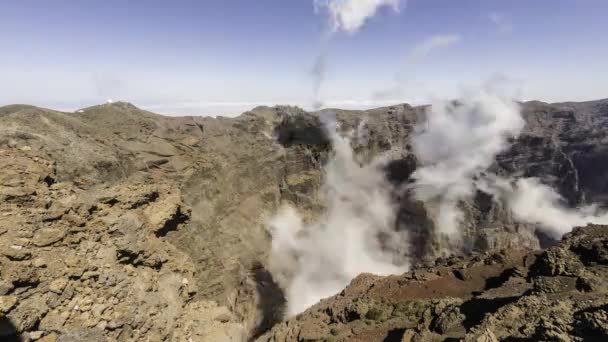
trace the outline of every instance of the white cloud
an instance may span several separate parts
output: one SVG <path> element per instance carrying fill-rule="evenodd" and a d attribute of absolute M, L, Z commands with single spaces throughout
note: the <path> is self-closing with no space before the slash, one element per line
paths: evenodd
<path fill-rule="evenodd" d="M 350 33 L 356 33 L 361 27 L 365 25 L 366 21 L 377 13 L 380 8 L 385 7 L 392 8 L 395 12 L 399 12 L 401 5 L 406 2 L 402 0 L 315 0 L 314 5 L 316 12 L 327 11 L 329 18 L 332 31 L 336 32 L 340 31 Z"/>

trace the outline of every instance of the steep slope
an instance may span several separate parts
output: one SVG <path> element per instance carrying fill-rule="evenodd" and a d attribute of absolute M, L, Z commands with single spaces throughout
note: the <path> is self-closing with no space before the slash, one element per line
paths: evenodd
<path fill-rule="evenodd" d="M 2 108 L 0 141 L 2 145 L 3 182 L 0 194 L 4 230 L 0 239 L 3 244 L 2 274 L 5 287 L 3 293 L 11 305 L 4 311 L 26 338 L 44 334 L 92 338 L 161 339 L 183 336 L 216 340 L 223 338 L 243 338 L 256 326 L 258 318 L 258 291 L 263 291 L 261 282 L 270 277 L 262 266 L 270 243 L 263 224 L 278 202 L 288 162 L 272 136 L 279 109 L 259 108 L 259 115 L 247 114 L 237 119 L 187 118 L 167 118 L 140 110 L 129 104 L 118 103 L 84 109 L 73 114 L 31 107 L 13 106 Z M 70 273 L 72 266 L 93 272 L 121 276 L 121 293 L 105 294 L 118 284 Z M 43 307 L 53 293 L 48 287 L 58 278 L 64 278 L 56 294 L 61 296 L 66 288 L 76 288 L 47 309 Z M 215 305 L 219 312 L 182 321 L 178 318 L 193 310 L 207 310 Z M 87 298 L 103 298 L 99 304 L 112 310 L 92 313 Z M 55 253 L 69 256 L 69 260 L 49 264 Z M 51 235 L 41 246 L 37 244 L 38 235 Z M 114 308 L 115 301 L 124 301 L 122 308 Z M 155 314 L 155 322 L 141 317 Z M 273 295 L 281 290 L 269 286 Z M 71 314 L 76 307 L 83 315 Z M 31 312 L 32 305 L 40 310 Z"/>

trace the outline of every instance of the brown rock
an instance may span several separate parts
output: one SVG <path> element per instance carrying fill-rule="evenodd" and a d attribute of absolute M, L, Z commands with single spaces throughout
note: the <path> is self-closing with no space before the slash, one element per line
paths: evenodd
<path fill-rule="evenodd" d="M 19 305 L 15 308 L 7 315 L 14 324 L 17 332 L 22 332 L 31 330 L 35 328 L 48 311 L 49 309 L 41 298 L 31 298 L 20 301 Z"/>
<path fill-rule="evenodd" d="M 41 228 L 35 232 L 33 240 L 34 245 L 41 247 L 48 246 L 62 240 L 65 236 L 65 231 L 61 229 L 53 228 Z"/>
<path fill-rule="evenodd" d="M 30 251 L 21 246 L 17 245 L 12 245 L 6 247 L 2 249 L 2 254 L 8 258 L 13 261 L 22 261 L 31 259 L 32 255 Z"/>
<path fill-rule="evenodd" d="M 63 330 L 64 325 L 69 316 L 68 312 L 61 313 L 57 310 L 52 310 L 41 320 L 39 328 L 43 330 L 50 331 L 59 331 Z"/>
<path fill-rule="evenodd" d="M 31 152 L 9 149 L 0 154 L 0 247 L 19 244 L 24 249 L 0 256 L 0 293 L 18 297 L 9 315 L 19 329 L 61 332 L 62 341 L 135 340 L 217 341 L 241 339 L 259 320 L 264 322 L 261 333 L 280 319 L 284 301 L 274 279 L 251 274 L 252 265 L 266 264 L 271 239 L 265 230 L 266 213 L 271 214 L 281 202 L 290 201 L 311 221 L 323 211 L 318 192 L 323 176 L 322 167 L 330 153 L 330 143 L 317 115 L 293 107 L 257 108 L 237 118 L 164 117 L 121 103 L 90 107 L 78 113 L 65 113 L 27 106 L 0 107 L 0 129 L 0 146 L 31 146 Z M 551 340 L 567 338 L 582 340 L 605 334 L 606 252 L 605 233 L 599 228 L 574 233 L 563 242 L 561 250 L 550 256 L 529 276 L 529 264 L 514 272 L 526 255 L 479 256 L 474 263 L 464 256 L 451 259 L 441 267 L 418 267 L 419 273 L 386 277 L 366 275 L 355 280 L 341 295 L 329 299 L 268 333 L 277 341 L 295 341 L 303 327 L 302 338 L 375 341 L 397 336 L 405 328 L 413 341 L 439 341 L 462 338 L 463 325 L 478 333 L 489 329 L 497 340 Z M 516 172 L 539 178 L 558 189 L 570 207 L 605 200 L 608 189 L 602 176 L 608 169 L 605 132 L 608 125 L 608 101 L 580 104 L 521 103 L 528 127 L 492 167 L 503 176 Z M 418 162 L 409 151 L 413 128 L 426 109 L 400 105 L 367 111 L 334 111 L 345 131 L 365 126 L 365 139 L 353 138 L 353 145 L 364 161 L 390 150 L 387 170 L 396 190 L 407 183 Z M 474 199 L 464 201 L 463 245 L 480 250 L 521 247 L 536 248 L 541 245 L 534 228 L 518 224 L 505 208 L 485 194 L 476 194 Z M 434 217 L 419 203 L 410 203 L 409 196 L 399 196 L 397 204 L 404 227 L 411 228 L 411 245 L 401 246 L 416 267 L 436 257 L 444 244 L 435 236 Z M 194 304 L 213 299 L 229 313 Z M 327 325 L 340 325 L 339 334 L 322 336 Z M 50 282 L 69 277 L 70 283 L 50 289 Z M 160 281 L 165 273 L 174 273 L 177 281 Z M 528 291 L 534 282 L 538 291 Z"/>
<path fill-rule="evenodd" d="M 330 336 L 330 331 L 329 327 L 325 324 L 321 322 L 306 322 L 301 326 L 298 341 L 306 342 L 317 341 L 324 339 L 326 337 Z"/>
<path fill-rule="evenodd" d="M 475 339 L 475 342 L 499 342 L 499 341 L 491 330 L 487 329 L 480 335 L 480 336 Z"/>
<path fill-rule="evenodd" d="M 12 308 L 14 308 L 17 303 L 18 300 L 16 296 L 8 295 L 10 296 L 0 296 L 0 313 L 5 313 L 3 314 L 9 313 Z"/>
<path fill-rule="evenodd" d="M 40 340 L 40 339 L 44 334 L 44 332 L 42 331 L 31 331 L 27 334 L 30 339 L 34 341 Z"/>
<path fill-rule="evenodd" d="M 49 334 L 45 336 L 43 336 L 40 340 L 39 338 L 38 342 L 56 342 L 57 340 L 58 335 L 55 333 L 53 332 Z"/>
<path fill-rule="evenodd" d="M 63 291 L 68 283 L 68 280 L 64 278 L 60 278 L 51 282 L 49 286 L 49 290 L 55 293 L 60 295 Z"/>

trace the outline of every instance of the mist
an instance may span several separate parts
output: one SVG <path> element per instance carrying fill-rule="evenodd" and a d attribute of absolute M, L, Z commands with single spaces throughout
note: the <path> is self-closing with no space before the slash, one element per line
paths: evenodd
<path fill-rule="evenodd" d="M 608 212 L 599 210 L 597 205 L 590 205 L 578 208 L 569 208 L 564 204 L 565 200 L 551 187 L 542 183 L 540 179 L 534 178 L 511 179 L 497 178 L 495 185 L 508 205 L 516 220 L 538 225 L 538 229 L 556 239 L 560 239 L 565 234 L 571 231 L 574 227 L 586 225 L 590 223 L 599 224 L 608 224 Z"/>
<path fill-rule="evenodd" d="M 363 272 L 380 275 L 399 274 L 407 271 L 410 265 L 408 229 L 395 231 L 397 206 L 391 195 L 400 190 L 387 182 L 383 167 L 389 161 L 381 155 L 368 164 L 362 164 L 351 148 L 351 139 L 357 139 L 357 144 L 367 144 L 368 135 L 364 118 L 354 132 L 342 136 L 336 120 L 320 117 L 332 142 L 331 157 L 324 167 L 324 177 L 320 192 L 324 210 L 314 221 L 307 221 L 292 205 L 285 205 L 268 221 L 273 244 L 268 268 L 285 292 L 288 303 L 288 315 L 292 316 L 303 311 L 324 298 L 337 294 L 354 278 Z M 419 165 L 411 177 L 412 183 L 403 190 L 413 191 L 416 200 L 421 202 L 434 223 L 435 239 L 441 238 L 449 243 L 439 252 L 446 254 L 461 254 L 463 250 L 462 224 L 465 216 L 460 206 L 478 191 L 492 194 L 495 201 L 504 203 L 517 222 L 528 223 L 556 239 L 578 226 L 594 223 L 608 223 L 608 213 L 602 212 L 593 205 L 581 208 L 568 208 L 559 194 L 549 186 L 537 179 L 500 176 L 489 172 L 498 154 L 508 149 L 526 126 L 518 102 L 493 84 L 487 84 L 474 91 L 465 92 L 459 101 L 438 100 L 428 107 L 410 139 Z"/>
<path fill-rule="evenodd" d="M 462 223 L 464 216 L 459 204 L 472 197 L 477 190 L 492 194 L 495 200 L 506 204 L 516 221 L 535 225 L 540 230 L 557 240 L 577 226 L 583 226 L 589 223 L 608 224 L 608 213 L 598 210 L 597 204 L 578 208 L 568 208 L 560 194 L 537 178 L 522 178 L 502 177 L 488 172 L 488 168 L 495 162 L 496 155 L 508 149 L 511 141 L 520 135 L 525 125 L 519 106 L 502 85 L 495 82 L 483 86 L 480 90 L 465 93 L 459 101 L 437 101 L 428 109 L 425 120 L 418 125 L 412 140 L 415 154 L 421 164 L 412 176 L 414 182 L 412 187 L 418 200 L 422 201 L 433 219 L 437 233 L 448 236 L 450 243 L 449 252 L 457 253 L 462 237 Z"/>
<path fill-rule="evenodd" d="M 305 310 L 323 298 L 334 295 L 343 289 L 353 278 L 362 273 L 372 273 L 381 275 L 398 274 L 407 271 L 409 264 L 402 249 L 408 245 L 406 232 L 395 232 L 395 206 L 391 198 L 391 187 L 384 176 L 382 159 L 377 159 L 362 167 L 351 149 L 350 138 L 340 136 L 331 122 L 325 126 L 331 138 L 333 149 L 332 156 L 326 165 L 323 183 L 320 191 L 325 210 L 315 221 L 307 223 L 293 206 L 286 205 L 271 219 L 269 224 L 272 235 L 272 248 L 270 260 L 270 269 L 277 280 L 285 290 L 288 303 L 288 315 L 294 315 Z"/>
<path fill-rule="evenodd" d="M 520 114 L 518 106 L 511 98 L 491 92 L 488 87 L 466 94 L 458 101 L 438 100 L 428 109 L 425 120 L 418 124 L 412 140 L 414 151 L 421 165 L 413 174 L 415 197 L 425 203 L 427 210 L 434 214 L 435 224 L 439 232 L 447 235 L 454 240 L 458 240 L 463 213 L 458 206 L 459 202 L 470 197 L 476 191 L 474 180 L 493 163 L 496 155 L 508 148 L 508 139 L 519 135 L 525 124 Z"/>
<path fill-rule="evenodd" d="M 504 203 L 517 222 L 530 224 L 557 239 L 577 226 L 593 223 L 608 223 L 608 215 L 591 206 L 580 208 L 568 208 L 557 192 L 537 179 L 504 177 L 488 172 L 499 154 L 507 150 L 523 131 L 526 124 L 517 101 L 501 78 L 462 93 L 458 100 L 437 99 L 427 107 L 424 117 L 418 121 L 410 140 L 418 165 L 404 191 L 412 191 L 416 200 L 422 203 L 434 227 L 433 238 L 449 242 L 440 252 L 447 254 L 461 254 L 463 250 L 463 203 L 470 200 L 478 190 L 491 194 L 494 201 Z M 293 206 L 285 203 L 267 224 L 273 239 L 268 268 L 285 292 L 288 304 L 288 317 L 299 313 L 325 298 L 336 294 L 361 272 L 381 275 L 400 274 L 410 269 L 408 229 L 396 232 L 395 225 L 398 206 L 391 197 L 397 189 L 387 182 L 383 167 L 388 161 L 381 156 L 364 165 L 353 152 L 350 141 L 355 136 L 366 137 L 364 123 L 357 128 L 357 134 L 340 135 L 336 120 L 325 120 L 324 124 L 332 143 L 332 153 L 324 168 L 324 176 L 320 192 L 324 211 L 312 220 L 308 220 Z M 405 2 L 397 0 L 372 0 L 360 1 L 316 0 L 315 11 L 327 14 L 327 29 L 323 36 L 323 47 L 312 68 L 314 103 L 315 110 L 322 106 L 321 89 L 327 73 L 327 50 L 334 35 L 339 32 L 355 34 L 384 6 L 398 12 Z M 449 34 L 431 37 L 412 49 L 407 61 L 411 64 L 422 59 L 434 50 L 460 43 L 460 35 Z"/>

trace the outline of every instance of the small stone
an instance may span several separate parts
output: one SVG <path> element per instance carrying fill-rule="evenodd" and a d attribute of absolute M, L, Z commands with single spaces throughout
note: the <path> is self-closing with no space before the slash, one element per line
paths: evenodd
<path fill-rule="evenodd" d="M 54 209 L 56 210 L 52 210 L 43 215 L 41 218 L 43 222 L 50 222 L 58 220 L 64 215 L 64 210 L 58 209 Z"/>
<path fill-rule="evenodd" d="M 44 330 L 38 328 L 41 320 L 45 316 L 48 311 L 48 309 L 43 300 L 39 300 L 28 298 L 20 302 L 9 314 L 11 321 L 14 325 L 16 331 L 21 332 L 37 330 Z"/>
<path fill-rule="evenodd" d="M 61 298 L 57 294 L 50 292 L 47 294 L 46 303 L 51 309 L 57 308 L 60 304 L 61 306 Z"/>
<path fill-rule="evenodd" d="M 416 334 L 415 330 L 411 329 L 409 329 L 405 331 L 402 337 L 401 342 L 412 342 L 413 339 Z"/>
<path fill-rule="evenodd" d="M 45 259 L 40 258 L 36 258 L 33 263 L 34 266 L 40 268 L 44 268 L 48 265 L 47 264 L 44 260 Z"/>
<path fill-rule="evenodd" d="M 6 280 L 0 280 L 0 295 L 5 295 L 9 293 L 10 291 L 14 289 L 14 285 L 10 281 Z"/>
<path fill-rule="evenodd" d="M 228 313 L 222 313 L 215 317 L 214 319 L 219 322 L 224 323 L 230 322 L 231 319 L 231 315 Z"/>
<path fill-rule="evenodd" d="M 60 278 L 55 280 L 49 285 L 50 292 L 51 291 L 57 294 L 61 294 L 67 285 L 68 284 L 68 280 L 64 278 Z"/>
<path fill-rule="evenodd" d="M 53 228 L 42 228 L 37 231 L 34 235 L 33 244 L 39 247 L 43 247 L 51 245 L 61 240 L 65 237 L 65 231 L 59 229 Z"/>
<path fill-rule="evenodd" d="M 498 340 L 492 331 L 488 329 L 487 329 L 474 341 L 477 342 L 498 342 Z"/>
<path fill-rule="evenodd" d="M 40 339 L 43 336 L 44 332 L 42 331 L 32 331 L 30 332 L 29 333 L 29 337 L 30 339 L 35 341 Z"/>
<path fill-rule="evenodd" d="M 17 298 L 18 297 L 9 295 L 10 296 L 0 296 L 0 312 L 5 314 L 11 311 L 12 307 L 13 309 L 17 303 Z"/>
<path fill-rule="evenodd" d="M 109 306 L 102 304 L 94 304 L 93 306 L 92 304 L 91 310 L 94 316 L 96 317 L 100 317 L 107 308 Z"/>
<path fill-rule="evenodd" d="M 33 149 L 29 146 L 24 146 L 20 148 L 20 150 L 25 151 L 30 151 Z"/>
<path fill-rule="evenodd" d="M 56 342 L 57 340 L 57 335 L 56 333 L 52 333 L 50 334 L 45 336 L 38 340 L 40 342 Z"/>
<path fill-rule="evenodd" d="M 78 267 L 73 267 L 68 270 L 68 275 L 72 278 L 79 278 L 84 274 L 85 270 L 85 268 L 81 266 L 76 266 Z"/>
<path fill-rule="evenodd" d="M 330 334 L 328 326 L 321 324 L 316 324 L 312 322 L 307 322 L 302 325 L 299 336 L 300 340 L 306 340 L 306 341 L 310 340 L 312 341 L 317 340 L 321 340 Z"/>
<path fill-rule="evenodd" d="M 29 260 L 32 256 L 30 251 L 26 250 L 21 246 L 15 245 L 14 245 L 9 248 L 2 251 L 3 256 L 4 255 L 11 260 L 16 261 L 20 261 Z"/>
<path fill-rule="evenodd" d="M 87 271 L 82 274 L 82 279 L 84 280 L 92 278 L 98 278 L 100 275 L 100 273 L 96 271 Z"/>
<path fill-rule="evenodd" d="M 75 290 L 74 286 L 68 285 L 63 291 L 62 295 L 61 293 L 61 298 L 62 302 L 64 301 L 68 301 L 72 299 L 75 293 Z"/>
<path fill-rule="evenodd" d="M 111 330 L 115 330 L 123 326 L 125 324 L 122 322 L 120 322 L 116 320 L 111 320 L 107 325 L 106 329 Z"/>
<path fill-rule="evenodd" d="M 107 323 L 108 325 L 107 321 L 103 320 L 102 320 L 97 324 L 96 328 L 101 330 L 105 330 L 107 327 Z"/>
<path fill-rule="evenodd" d="M 63 260 L 66 265 L 71 267 L 75 267 L 79 265 L 81 260 L 81 258 L 75 255 L 69 255 L 65 257 L 64 256 Z"/>

